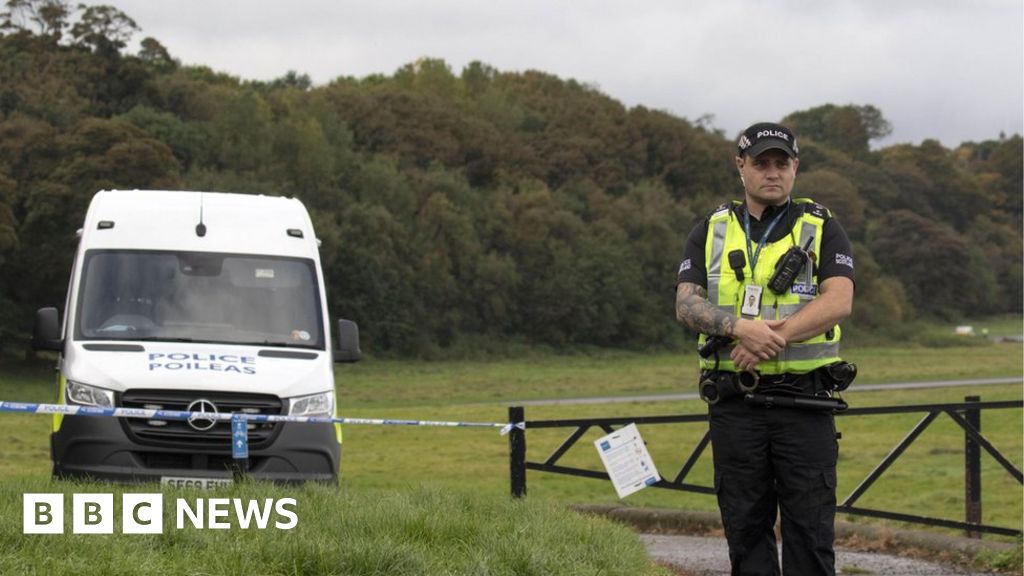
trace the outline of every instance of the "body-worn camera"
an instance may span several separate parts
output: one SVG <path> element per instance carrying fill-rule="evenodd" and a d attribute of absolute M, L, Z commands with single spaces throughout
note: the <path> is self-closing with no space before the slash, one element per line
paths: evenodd
<path fill-rule="evenodd" d="M 808 251 L 814 240 L 812 235 L 807 241 L 803 247 L 793 246 L 782 256 L 776 264 L 775 271 L 766 286 L 775 294 L 782 294 L 792 286 L 810 258 Z"/>
<path fill-rule="evenodd" d="M 721 401 L 740 396 L 754 391 L 757 387 L 759 380 L 759 374 L 755 372 L 740 372 L 740 373 L 704 371 L 699 386 L 699 395 L 708 405 L 714 405 Z"/>

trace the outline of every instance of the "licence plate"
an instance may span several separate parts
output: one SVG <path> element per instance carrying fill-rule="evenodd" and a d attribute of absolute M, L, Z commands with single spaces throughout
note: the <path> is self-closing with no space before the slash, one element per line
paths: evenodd
<path fill-rule="evenodd" d="M 229 478 L 210 478 L 188 477 L 164 476 L 161 479 L 161 486 L 170 486 L 182 488 L 195 488 L 206 489 L 232 485 L 233 480 Z"/>

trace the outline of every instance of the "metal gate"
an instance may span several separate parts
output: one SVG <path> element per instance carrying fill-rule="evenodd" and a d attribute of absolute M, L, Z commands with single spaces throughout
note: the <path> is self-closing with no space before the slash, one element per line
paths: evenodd
<path fill-rule="evenodd" d="M 889 453 L 837 507 L 837 512 L 925 525 L 965 530 L 968 535 L 977 537 L 982 533 L 1016 536 L 1021 534 L 1021 529 L 981 524 L 981 451 L 986 451 L 1011 476 L 1020 484 L 1024 484 L 1023 473 L 981 434 L 981 413 L 986 410 L 1024 408 L 1024 400 L 1012 401 L 982 402 L 978 396 L 968 396 L 963 403 L 852 408 L 838 414 L 843 418 L 888 414 L 922 413 L 923 417 Z M 965 509 L 964 520 L 943 519 L 857 506 L 857 502 L 880 477 L 933 422 L 944 413 L 964 430 L 965 484 Z M 707 422 L 708 414 L 549 420 L 526 420 L 523 407 L 509 407 L 509 423 L 525 422 L 524 428 L 513 428 L 510 434 L 510 475 L 512 496 L 523 497 L 526 493 L 526 471 L 530 470 L 606 480 L 610 477 L 604 472 L 560 465 L 559 460 L 592 428 L 599 428 L 607 434 L 626 424 L 649 425 Z M 574 428 L 574 432 L 542 462 L 528 461 L 526 457 L 526 431 L 543 428 Z M 685 482 L 686 478 L 710 442 L 709 431 L 705 433 L 672 480 L 662 479 L 651 487 L 709 494 L 714 494 L 714 487 Z"/>

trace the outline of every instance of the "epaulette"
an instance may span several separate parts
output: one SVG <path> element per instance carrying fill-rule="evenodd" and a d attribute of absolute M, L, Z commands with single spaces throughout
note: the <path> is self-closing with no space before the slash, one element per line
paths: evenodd
<path fill-rule="evenodd" d="M 795 199 L 798 205 L 803 208 L 803 213 L 812 215 L 826 221 L 832 218 L 831 212 L 824 206 L 812 200 L 804 198 Z"/>
<path fill-rule="evenodd" d="M 725 202 L 719 205 L 713 209 L 707 212 L 704 217 L 705 221 L 710 220 L 711 217 L 720 212 L 730 209 L 740 204 L 737 202 L 732 201 L 730 202 Z"/>

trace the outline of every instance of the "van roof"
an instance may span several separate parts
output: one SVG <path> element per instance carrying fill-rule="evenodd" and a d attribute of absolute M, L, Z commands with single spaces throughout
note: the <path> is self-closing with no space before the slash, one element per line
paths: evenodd
<path fill-rule="evenodd" d="M 260 195 L 188 191 L 106 190 L 95 193 L 87 212 L 82 237 L 83 249 L 139 249 L 239 253 L 317 258 L 317 240 L 308 213 L 298 199 Z M 197 228 L 201 213 L 206 235 L 199 236 Z"/>

